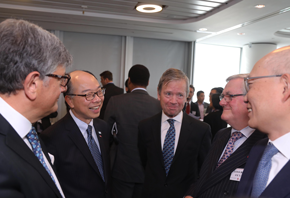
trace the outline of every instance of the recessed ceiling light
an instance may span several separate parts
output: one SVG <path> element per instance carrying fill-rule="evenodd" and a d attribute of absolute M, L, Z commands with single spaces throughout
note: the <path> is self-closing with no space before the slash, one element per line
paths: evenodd
<path fill-rule="evenodd" d="M 162 11 L 163 8 L 161 7 L 163 6 L 151 4 L 141 4 L 143 5 L 138 5 L 136 8 L 137 11 L 145 13 L 154 13 Z"/>
<path fill-rule="evenodd" d="M 237 35 L 242 36 L 246 35 L 244 34 L 246 33 L 237 33 Z"/>
<path fill-rule="evenodd" d="M 206 28 L 200 28 L 199 31 L 206 31 L 208 29 Z"/>
<path fill-rule="evenodd" d="M 254 7 L 259 8 L 264 8 L 266 6 L 264 5 L 260 4 L 262 5 L 257 5 Z"/>

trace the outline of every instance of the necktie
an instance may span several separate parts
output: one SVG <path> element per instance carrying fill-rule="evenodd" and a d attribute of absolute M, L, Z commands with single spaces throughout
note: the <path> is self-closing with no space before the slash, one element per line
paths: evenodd
<path fill-rule="evenodd" d="M 243 137 L 243 134 L 240 132 L 233 132 L 231 137 L 224 152 L 222 157 L 220 159 L 218 163 L 216 168 L 217 168 L 225 161 L 226 161 L 227 158 L 230 157 L 230 156 L 233 152 L 235 142 L 242 137 Z"/>
<path fill-rule="evenodd" d="M 167 176 L 170 169 L 171 163 L 173 159 L 174 155 L 175 136 L 175 130 L 174 123 L 174 119 L 168 119 L 167 121 L 169 122 L 170 126 L 168 130 L 164 141 L 163 150 L 163 157 L 166 174 L 166 176 Z"/>
<path fill-rule="evenodd" d="M 251 197 L 257 197 L 261 195 L 265 188 L 267 183 L 270 170 L 272 165 L 271 160 L 274 155 L 278 153 L 278 151 L 276 147 L 271 143 L 269 143 L 264 152 L 262 157 L 261 158 L 257 169 L 255 175 L 253 182 L 253 185 Z"/>
<path fill-rule="evenodd" d="M 189 114 L 190 112 L 190 106 L 188 102 L 186 104 L 186 113 Z"/>
<path fill-rule="evenodd" d="M 39 160 L 40 162 L 48 173 L 52 180 L 55 182 L 55 180 L 52 175 L 49 169 L 46 164 L 43 156 L 41 147 L 38 136 L 36 132 L 34 127 L 32 127 L 32 128 L 28 134 L 26 136 L 28 140 L 32 147 L 32 150 L 35 155 Z"/>
<path fill-rule="evenodd" d="M 88 137 L 88 146 L 94 159 L 95 163 L 96 163 L 103 180 L 104 181 L 105 181 L 104 179 L 103 166 L 102 157 L 98 147 L 92 136 L 92 126 L 88 125 L 88 127 L 86 131 L 87 131 Z"/>

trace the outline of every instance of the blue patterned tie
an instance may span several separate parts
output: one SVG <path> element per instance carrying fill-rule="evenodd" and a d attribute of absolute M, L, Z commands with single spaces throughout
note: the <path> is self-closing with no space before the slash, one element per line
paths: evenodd
<path fill-rule="evenodd" d="M 218 163 L 216 168 L 218 168 L 225 160 L 226 162 L 226 159 L 230 157 L 230 156 L 233 152 L 234 146 L 236 141 L 242 137 L 243 137 L 243 134 L 241 132 L 237 131 L 238 132 L 233 132 L 231 137 L 224 152 L 222 157 L 220 159 Z"/>
<path fill-rule="evenodd" d="M 278 153 L 278 149 L 271 143 L 269 143 L 264 152 L 262 157 L 261 158 L 257 169 L 255 175 L 253 182 L 253 186 L 252 190 L 251 197 L 259 197 L 264 190 L 266 186 L 268 179 L 270 170 L 272 165 L 271 160 L 274 155 Z"/>
<path fill-rule="evenodd" d="M 163 149 L 163 157 L 166 174 L 166 176 L 167 176 L 170 169 L 171 164 L 174 156 L 174 152 L 175 138 L 175 134 L 174 119 L 168 119 L 167 121 L 169 122 L 170 126 L 170 127 L 167 132 L 164 142 Z"/>
<path fill-rule="evenodd" d="M 32 128 L 28 134 L 26 136 L 28 140 L 32 147 L 32 150 L 35 155 L 39 160 L 40 162 L 46 170 L 50 176 L 53 181 L 55 182 L 55 180 L 52 175 L 49 169 L 46 164 L 43 156 L 41 147 L 38 136 L 34 127 L 32 127 Z"/>
<path fill-rule="evenodd" d="M 96 163 L 103 180 L 104 181 L 105 181 L 104 179 L 103 166 L 102 157 L 98 147 L 92 136 L 92 126 L 88 125 L 88 127 L 86 131 L 87 131 L 88 137 L 88 146 L 94 159 L 95 163 Z"/>

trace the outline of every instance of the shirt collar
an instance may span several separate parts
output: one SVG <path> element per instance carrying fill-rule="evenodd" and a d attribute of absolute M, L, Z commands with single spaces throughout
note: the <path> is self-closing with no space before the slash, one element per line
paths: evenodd
<path fill-rule="evenodd" d="M 183 118 L 183 111 L 182 111 L 176 116 L 172 118 L 169 118 L 167 115 L 166 116 L 162 110 L 162 115 L 161 122 L 164 123 L 162 122 L 167 122 L 168 119 L 173 119 L 178 122 L 181 123 Z"/>
<path fill-rule="evenodd" d="M 237 132 L 238 131 L 242 133 L 246 138 L 250 137 L 250 135 L 256 130 L 248 126 L 246 127 L 241 130 L 237 130 L 233 128 L 232 127 L 231 134 L 234 132 Z"/>
<path fill-rule="evenodd" d="M 288 146 L 290 141 L 290 132 L 288 132 L 288 133 L 284 135 L 273 141 L 269 140 L 269 142 L 270 142 L 278 149 L 281 154 L 285 156 L 289 161 L 290 157 L 290 151 Z"/>
<path fill-rule="evenodd" d="M 135 91 L 136 90 L 143 90 L 147 92 L 148 91 L 144 88 L 136 87 L 138 88 L 134 88 L 131 92 Z"/>
<path fill-rule="evenodd" d="M 85 133 L 88 127 L 88 124 L 82 121 L 74 115 L 72 111 L 70 110 L 69 112 L 75 122 L 79 128 L 82 133 Z M 90 125 L 93 127 L 93 119 L 92 119 L 89 124 Z"/>
<path fill-rule="evenodd" d="M 25 117 L 17 111 L 12 107 L 5 101 L 0 97 L 0 113 L 9 123 L 19 135 L 22 139 L 28 134 L 32 127 L 32 125 L 30 121 Z"/>

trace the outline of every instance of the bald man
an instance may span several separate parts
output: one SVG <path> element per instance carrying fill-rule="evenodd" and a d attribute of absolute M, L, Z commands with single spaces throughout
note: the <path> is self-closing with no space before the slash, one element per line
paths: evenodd
<path fill-rule="evenodd" d="M 290 198 L 290 190 L 289 186 L 290 180 L 290 162 L 289 164 L 290 154 L 289 146 L 290 138 L 290 61 L 290 45 L 276 50 L 268 54 L 256 63 L 249 75 L 245 80 L 245 85 L 247 93 L 244 99 L 247 104 L 249 119 L 248 123 L 250 127 L 258 129 L 268 135 L 268 138 L 259 141 L 252 149 L 241 180 L 240 184 L 238 188 L 237 195 L 245 197 L 253 197 Z"/>
<path fill-rule="evenodd" d="M 107 124 L 102 120 L 97 118 L 100 113 L 104 98 L 104 91 L 101 87 L 98 81 L 93 75 L 88 72 L 82 71 L 75 71 L 70 73 L 71 80 L 68 85 L 65 94 L 65 99 L 70 109 L 66 116 L 50 127 L 41 134 L 50 153 L 54 155 L 55 165 L 59 180 L 66 197 L 75 198 L 85 197 L 86 198 L 109 198 L 109 192 L 110 174 L 109 167 L 109 132 Z"/>

